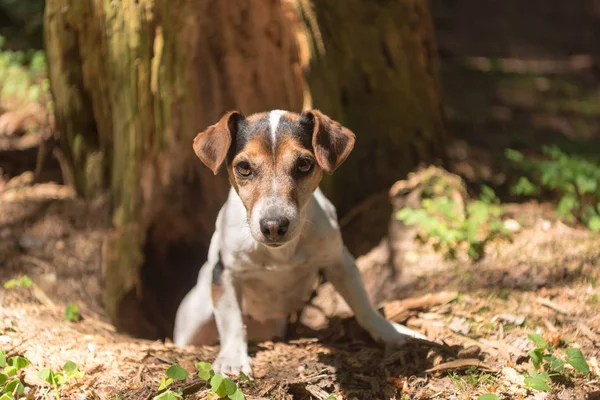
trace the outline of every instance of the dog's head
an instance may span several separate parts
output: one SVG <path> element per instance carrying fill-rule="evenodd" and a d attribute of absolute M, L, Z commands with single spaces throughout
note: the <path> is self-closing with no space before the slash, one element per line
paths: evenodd
<path fill-rule="evenodd" d="M 311 110 L 298 114 L 279 110 L 246 116 L 236 111 L 228 112 L 216 123 L 197 135 L 192 146 L 196 154 L 216 175 L 223 164 L 227 165 L 229 179 L 245 206 L 250 230 L 254 239 L 269 246 L 275 247 L 285 244 L 297 236 L 304 221 L 303 211 L 320 182 L 324 171 L 330 174 L 345 160 L 354 146 L 355 136 L 351 131 L 317 110 Z"/>

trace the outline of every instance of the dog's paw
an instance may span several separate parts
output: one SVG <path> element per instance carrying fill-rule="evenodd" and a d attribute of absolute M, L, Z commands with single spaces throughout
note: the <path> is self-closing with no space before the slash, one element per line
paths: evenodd
<path fill-rule="evenodd" d="M 213 364 L 213 369 L 216 373 L 225 374 L 229 374 L 237 376 L 242 372 L 248 377 L 253 379 L 252 360 L 245 351 L 232 351 L 222 350 Z"/>
<path fill-rule="evenodd" d="M 428 340 L 425 336 L 402 325 L 388 321 L 382 318 L 381 320 L 370 329 L 370 333 L 374 340 L 386 345 L 386 348 L 391 348 L 404 346 L 411 338 L 415 338 L 424 340 Z"/>
<path fill-rule="evenodd" d="M 412 338 L 424 340 L 429 340 L 428 338 L 420 333 L 400 324 L 390 322 L 396 331 L 398 333 L 403 335 L 407 339 Z"/>

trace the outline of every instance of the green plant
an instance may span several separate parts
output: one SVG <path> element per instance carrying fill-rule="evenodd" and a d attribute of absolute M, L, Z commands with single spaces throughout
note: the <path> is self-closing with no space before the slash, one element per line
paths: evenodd
<path fill-rule="evenodd" d="M 17 287 L 22 288 L 32 288 L 33 286 L 33 281 L 26 275 L 25 275 L 18 279 L 12 279 L 6 282 L 5 281 L 4 288 L 7 289 L 12 289 Z"/>
<path fill-rule="evenodd" d="M 577 220 L 587 225 L 589 229 L 597 232 L 600 231 L 600 166 L 593 162 L 581 157 L 564 153 L 557 146 L 548 146 L 543 148 L 545 159 L 533 159 L 527 158 L 521 153 L 515 150 L 508 149 L 504 152 L 507 157 L 529 176 L 521 176 L 515 185 L 511 189 L 514 194 L 526 196 L 540 196 L 543 188 L 555 192 L 559 195 L 557 210 L 558 217 L 569 221 Z"/>
<path fill-rule="evenodd" d="M 49 82 L 46 76 L 47 67 L 44 53 L 40 51 L 27 52 L 7 50 L 3 48 L 5 40 L 0 36 L 0 107 L 11 110 L 16 109 L 31 103 L 35 103 L 45 100 L 49 105 Z"/>
<path fill-rule="evenodd" d="M 71 361 L 67 361 L 63 366 L 61 371 L 54 371 L 48 368 L 41 369 L 38 373 L 38 377 L 43 380 L 50 384 L 54 390 L 56 400 L 60 399 L 59 391 L 59 387 L 65 384 L 69 379 L 76 378 L 81 378 L 84 374 L 80 371 L 75 363 Z"/>
<path fill-rule="evenodd" d="M 435 249 L 444 251 L 449 258 L 456 258 L 458 248 L 466 246 L 468 256 L 476 261 L 484 256 L 486 245 L 493 239 L 506 236 L 507 232 L 504 227 L 501 219 L 502 209 L 493 190 L 484 185 L 479 198 L 468 203 L 464 210 L 454 201 L 446 196 L 426 198 L 421 201 L 422 208 L 416 209 L 405 207 L 398 211 L 396 217 L 409 226 L 416 225 L 419 229 L 418 238 L 426 242 L 433 242 Z"/>
<path fill-rule="evenodd" d="M 478 397 L 477 400 L 499 400 L 499 396 L 495 394 L 489 393 L 485 394 L 484 394 Z"/>
<path fill-rule="evenodd" d="M 487 387 L 497 381 L 497 379 L 494 375 L 484 371 L 479 370 L 477 367 L 470 367 L 464 371 L 463 375 L 453 372 L 449 373 L 448 375 L 454 387 L 458 392 L 467 394 L 479 389 Z"/>
<path fill-rule="evenodd" d="M 173 390 L 169 389 L 174 380 L 179 380 L 183 381 L 189 376 L 188 372 L 184 368 L 179 365 L 175 363 L 170 366 L 165 372 L 165 376 L 161 378 L 160 383 L 158 390 L 163 392 L 153 398 L 153 400 L 175 400 L 183 398 L 181 389 L 178 390 L 178 392 L 174 392 Z"/>
<path fill-rule="evenodd" d="M 82 317 L 81 316 L 79 308 L 76 304 L 72 303 L 70 303 L 66 306 L 65 311 L 65 319 L 68 321 L 72 322 L 76 322 L 80 321 Z"/>
<path fill-rule="evenodd" d="M 565 364 L 571 365 L 574 369 L 580 373 L 589 373 L 590 369 L 581 351 L 575 348 L 569 348 L 565 349 L 565 358 L 563 359 L 554 354 L 555 348 L 547 343 L 543 337 L 537 334 L 528 334 L 529 339 L 535 344 L 535 348 L 529 352 L 529 355 L 534 367 L 535 371 L 528 371 L 524 381 L 525 386 L 532 389 L 542 391 L 551 392 L 552 388 L 549 385 L 552 378 L 565 373 Z"/>
<path fill-rule="evenodd" d="M 236 383 L 226 378 L 220 374 L 214 372 L 211 364 L 204 362 L 198 362 L 196 366 L 198 370 L 198 376 L 209 383 L 211 388 L 210 395 L 232 400 L 244 400 L 245 397 L 242 391 Z M 249 381 L 249 378 L 241 371 L 239 379 L 241 381 Z"/>
<path fill-rule="evenodd" d="M 20 371 L 28 366 L 29 362 L 26 358 L 19 356 L 14 356 L 7 359 L 6 355 L 4 351 L 0 351 L 0 368 L 2 368 L 2 372 L 0 372 L 0 400 L 11 400 L 18 399 L 18 397 L 24 393 L 24 386 L 18 375 Z"/>

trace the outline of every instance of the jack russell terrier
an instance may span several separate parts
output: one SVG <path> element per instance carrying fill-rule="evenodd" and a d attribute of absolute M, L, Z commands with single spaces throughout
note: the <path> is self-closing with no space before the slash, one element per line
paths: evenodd
<path fill-rule="evenodd" d="M 304 307 L 316 286 L 320 270 L 342 296 L 354 312 L 357 322 L 377 341 L 389 346 L 401 346 L 410 338 L 427 339 L 420 334 L 401 325 L 389 322 L 374 309 L 368 297 L 353 257 L 343 244 L 335 208 L 318 187 L 324 172 L 331 174 L 347 158 L 355 143 L 355 134 L 317 110 L 306 111 L 301 114 L 278 110 L 247 116 L 235 111 L 229 112 L 217 123 L 194 137 L 193 148 L 200 160 L 216 174 L 225 163 L 232 188 L 218 215 L 206 262 L 200 270 L 197 284 L 184 298 L 177 311 L 174 332 L 174 343 L 179 346 L 194 345 L 214 345 L 219 339 L 221 348 L 212 368 L 217 372 L 236 374 L 241 372 L 252 378 L 252 363 L 248 353 L 248 337 L 263 341 L 285 336 L 288 316 Z"/>

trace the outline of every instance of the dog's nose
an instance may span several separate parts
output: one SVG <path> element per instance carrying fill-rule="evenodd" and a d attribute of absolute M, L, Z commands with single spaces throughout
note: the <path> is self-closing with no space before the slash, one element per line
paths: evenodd
<path fill-rule="evenodd" d="M 288 230 L 290 222 L 287 218 L 279 217 L 275 217 L 273 218 L 264 218 L 260 220 L 260 225 L 261 231 L 265 237 L 271 240 L 277 240 L 282 238 Z"/>

